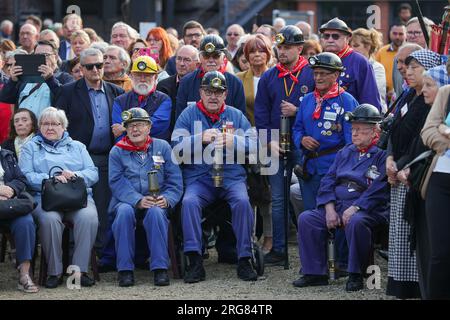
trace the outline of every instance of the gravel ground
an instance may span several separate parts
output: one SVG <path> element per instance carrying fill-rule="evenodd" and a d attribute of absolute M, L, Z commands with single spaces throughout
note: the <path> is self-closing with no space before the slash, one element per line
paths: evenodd
<path fill-rule="evenodd" d="M 293 237 L 289 250 L 290 258 L 290 269 L 286 270 L 282 267 L 266 267 L 264 276 L 255 282 L 245 282 L 238 279 L 235 266 L 226 264 L 218 264 L 215 250 L 210 250 L 210 258 L 205 261 L 206 281 L 195 284 L 186 284 L 180 279 L 171 279 L 171 285 L 167 287 L 154 287 L 153 282 L 153 273 L 143 270 L 135 270 L 135 286 L 130 288 L 118 288 L 115 272 L 100 274 L 101 281 L 91 288 L 83 288 L 79 290 L 70 290 L 66 288 L 65 284 L 56 289 L 48 289 L 42 288 L 37 294 L 24 294 L 16 289 L 17 274 L 8 261 L 0 264 L 0 299 L 27 300 L 31 299 L 54 300 L 58 299 L 71 300 L 126 299 L 141 300 L 145 299 L 154 300 L 160 299 L 229 300 L 329 300 L 333 299 L 352 300 L 368 300 L 393 299 L 385 295 L 387 276 L 387 262 L 375 254 L 375 263 L 381 267 L 381 289 L 365 289 L 356 293 L 348 293 L 344 290 L 346 278 L 337 280 L 328 286 L 298 289 L 292 286 L 292 281 L 298 278 L 299 263 L 297 247 Z M 36 272 L 39 270 L 37 265 Z"/>

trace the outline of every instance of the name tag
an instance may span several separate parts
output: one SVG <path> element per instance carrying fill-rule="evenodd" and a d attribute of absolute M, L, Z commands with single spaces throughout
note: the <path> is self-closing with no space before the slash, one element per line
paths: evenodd
<path fill-rule="evenodd" d="M 163 157 L 161 156 L 155 155 L 157 156 L 152 156 L 153 162 L 156 164 L 161 164 L 165 163 L 165 161 Z"/>
<path fill-rule="evenodd" d="M 400 113 L 401 111 L 401 117 L 403 117 L 408 111 L 408 105 L 406 104 L 401 108 Z"/>
<path fill-rule="evenodd" d="M 336 121 L 337 117 L 337 113 L 331 112 L 329 112 L 325 111 L 324 114 L 324 120 Z"/>

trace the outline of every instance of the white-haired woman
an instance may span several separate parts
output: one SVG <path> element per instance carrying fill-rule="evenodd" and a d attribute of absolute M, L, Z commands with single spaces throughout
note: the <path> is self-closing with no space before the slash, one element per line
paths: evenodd
<path fill-rule="evenodd" d="M 75 243 L 72 264 L 78 266 L 81 272 L 81 282 L 81 286 L 92 286 L 95 282 L 87 276 L 90 254 L 95 241 L 98 225 L 98 219 L 96 207 L 93 200 L 91 187 L 98 181 L 98 172 L 84 145 L 71 139 L 66 131 L 68 125 L 68 121 L 64 111 L 51 107 L 44 109 L 39 119 L 39 133 L 28 143 L 22 149 L 19 165 L 27 179 L 28 188 L 35 196 L 38 206 L 32 213 L 39 225 L 39 237 L 46 259 L 49 275 L 44 286 L 48 288 L 56 288 L 62 281 L 63 268 L 62 261 L 62 236 L 64 229 L 64 220 L 73 223 L 74 239 Z M 82 209 L 66 213 L 51 211 L 43 211 L 41 204 L 41 184 L 43 179 L 49 178 L 49 170 L 54 166 L 59 166 L 63 168 L 62 174 L 56 177 L 59 182 L 66 183 L 74 176 L 82 177 L 87 185 L 88 199 L 87 207 Z"/>

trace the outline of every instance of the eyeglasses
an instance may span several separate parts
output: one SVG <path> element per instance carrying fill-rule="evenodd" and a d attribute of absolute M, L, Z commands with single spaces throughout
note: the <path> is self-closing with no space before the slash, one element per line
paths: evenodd
<path fill-rule="evenodd" d="M 176 57 L 176 61 L 181 62 L 187 63 L 191 63 L 193 60 L 191 58 L 178 56 Z"/>
<path fill-rule="evenodd" d="M 220 52 L 206 53 L 208 52 L 202 52 L 201 54 L 205 59 L 209 59 L 211 57 L 214 59 L 219 59 L 221 57 L 222 53 Z"/>
<path fill-rule="evenodd" d="M 323 33 L 322 35 L 321 33 L 321 38 L 327 40 L 331 37 L 333 40 L 337 40 L 340 39 L 341 35 L 337 33 L 333 33 L 331 34 L 327 33 Z"/>
<path fill-rule="evenodd" d="M 11 63 L 6 63 L 5 66 L 7 68 L 9 68 L 13 66 L 13 64 Z"/>
<path fill-rule="evenodd" d="M 227 33 L 227 36 L 236 36 L 236 37 L 241 35 L 238 33 Z"/>
<path fill-rule="evenodd" d="M 322 77 L 322 78 L 332 74 L 335 72 L 313 72 L 313 76 L 314 78 L 318 77 Z"/>
<path fill-rule="evenodd" d="M 199 38 L 203 35 L 199 33 L 194 33 L 192 34 L 186 34 L 185 37 L 191 39 L 195 37 L 195 38 Z"/>
<path fill-rule="evenodd" d="M 49 128 L 50 127 L 57 127 L 61 126 L 61 123 L 57 123 L 43 122 L 45 123 L 41 123 L 41 127 Z"/>
<path fill-rule="evenodd" d="M 43 55 L 47 58 L 51 56 L 55 54 L 53 53 L 38 53 Z"/>
<path fill-rule="evenodd" d="M 148 123 L 142 122 L 134 122 L 136 123 L 131 123 L 126 125 L 126 129 L 128 130 L 132 130 L 136 129 L 140 130 L 146 127 L 147 125 L 148 127 Z"/>
<path fill-rule="evenodd" d="M 423 34 L 423 32 L 421 31 L 407 31 L 407 35 L 417 37 Z"/>
<path fill-rule="evenodd" d="M 161 39 L 153 38 L 148 38 L 147 41 L 149 43 L 161 41 Z"/>
<path fill-rule="evenodd" d="M 353 128 L 352 126 L 351 131 L 353 133 L 367 133 L 371 131 L 372 131 L 373 128 Z"/>
<path fill-rule="evenodd" d="M 203 89 L 203 93 L 207 96 L 211 96 L 213 95 L 217 97 L 219 97 L 223 95 L 225 91 L 213 90 L 207 89 Z"/>
<path fill-rule="evenodd" d="M 102 69 L 104 65 L 104 63 L 95 63 L 93 64 L 86 64 L 82 66 L 86 68 L 86 69 L 90 71 L 93 70 L 94 66 L 98 70 Z"/>

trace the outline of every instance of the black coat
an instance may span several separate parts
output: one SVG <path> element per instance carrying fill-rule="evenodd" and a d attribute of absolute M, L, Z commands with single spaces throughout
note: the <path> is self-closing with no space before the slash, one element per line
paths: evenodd
<path fill-rule="evenodd" d="M 178 86 L 179 82 L 177 82 L 177 75 L 173 75 L 159 82 L 158 81 L 157 90 L 162 92 L 166 94 L 171 98 L 172 104 L 171 120 L 170 125 L 170 132 L 172 132 L 175 124 L 176 107 L 176 98 L 178 90 Z"/>
<path fill-rule="evenodd" d="M 11 151 L 15 156 L 17 160 L 17 155 L 15 151 L 14 139 L 11 139 L 9 138 L 3 142 L 1 146 L 2 148 Z"/>
<path fill-rule="evenodd" d="M 69 122 L 68 131 L 72 139 L 77 140 L 89 147 L 94 129 L 94 121 L 91 103 L 87 87 L 84 78 L 61 87 L 55 103 L 55 106 L 65 111 Z M 109 111 L 110 124 L 112 124 L 111 118 L 113 102 L 116 97 L 124 93 L 123 89 L 113 84 L 107 82 L 103 82 L 108 103 Z M 111 130 L 111 141 L 115 141 L 113 135 Z"/>
<path fill-rule="evenodd" d="M 22 172 L 19 167 L 16 159 L 14 153 L 8 150 L 2 149 L 0 151 L 0 159 L 2 167 L 5 172 L 3 177 L 5 185 L 11 187 L 14 191 L 16 196 L 25 190 L 27 180 Z"/>

